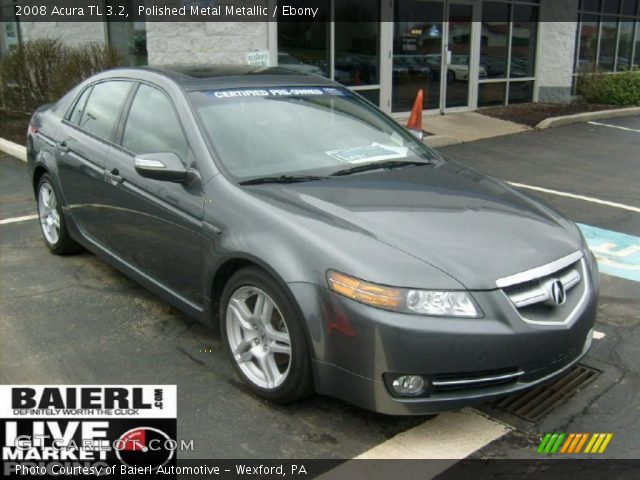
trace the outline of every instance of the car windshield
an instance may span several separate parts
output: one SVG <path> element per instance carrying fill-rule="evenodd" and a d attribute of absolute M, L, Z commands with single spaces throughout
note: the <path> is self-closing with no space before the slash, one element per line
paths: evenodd
<path fill-rule="evenodd" d="M 218 157 L 228 172 L 239 181 L 269 176 L 292 175 L 328 175 L 340 170 L 373 162 L 404 161 L 411 162 L 422 161 L 427 162 L 436 156 L 433 152 L 404 129 L 366 102 L 345 89 L 322 87 L 302 87 L 253 89 L 213 90 L 192 92 L 190 96 L 205 131 Z"/>

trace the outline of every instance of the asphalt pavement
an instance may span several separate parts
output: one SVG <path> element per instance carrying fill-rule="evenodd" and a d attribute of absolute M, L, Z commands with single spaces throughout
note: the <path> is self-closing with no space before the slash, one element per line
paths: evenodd
<path fill-rule="evenodd" d="M 640 208 L 640 117 L 627 117 L 584 124 L 575 124 L 554 129 L 534 131 L 441 148 L 445 155 L 503 180 L 632 207 Z M 610 432 L 615 435 L 606 452 L 607 458 L 638 458 L 640 441 L 640 282 L 602 273 L 599 311 L 596 329 L 605 334 L 604 338 L 595 340 L 591 350 L 582 363 L 603 371 L 595 382 L 558 407 L 535 425 L 503 417 L 520 428 L 477 452 L 473 456 L 493 458 L 535 458 L 534 446 L 543 432 Z M 626 266 L 631 270 L 640 273 L 640 262 L 637 258 L 640 246 L 640 212 L 586 200 L 524 188 L 523 192 L 540 199 L 576 222 L 616 233 L 621 232 L 635 237 L 633 245 L 638 247 L 632 255 L 635 262 Z"/>
<path fill-rule="evenodd" d="M 238 381 L 225 355 L 218 337 L 88 253 L 65 257 L 52 256 L 44 246 L 37 221 L 28 216 L 35 214 L 35 203 L 25 164 L 9 157 L 0 157 L 0 384 L 177 384 L 179 437 L 194 440 L 195 451 L 180 454 L 184 458 L 351 458 L 371 452 L 413 432 L 417 442 L 434 435 L 441 445 L 471 422 L 465 415 L 433 418 L 382 416 L 318 395 L 293 405 L 277 406 L 254 398 Z M 640 116 L 600 122 L 607 125 L 579 124 L 542 131 L 532 131 L 443 148 L 446 155 L 499 178 L 527 186 L 560 192 L 551 194 L 525 187 L 523 191 L 544 201 L 582 225 L 598 228 L 606 241 L 609 232 L 640 236 L 640 194 Z M 596 381 L 560 405 L 537 423 L 527 422 L 488 405 L 479 408 L 483 419 L 513 427 L 508 434 L 487 435 L 472 456 L 483 458 L 534 458 L 537 443 L 544 432 L 612 432 L 614 436 L 606 452 L 607 458 L 636 458 L 640 442 L 640 282 L 603 273 L 597 330 L 602 334 L 582 363 L 601 371 Z M 611 245 L 602 247 L 604 254 L 621 252 Z M 478 429 L 491 429 L 484 422 L 477 422 Z M 616 261 L 627 261 L 621 256 L 611 256 Z M 448 422 L 452 418 L 462 419 L 458 424 Z"/>

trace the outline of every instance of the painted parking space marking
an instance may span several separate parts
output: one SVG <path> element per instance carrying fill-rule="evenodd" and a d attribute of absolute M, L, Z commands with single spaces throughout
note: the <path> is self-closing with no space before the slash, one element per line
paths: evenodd
<path fill-rule="evenodd" d="M 588 123 L 592 125 L 594 125 L 612 128 L 638 133 L 640 133 L 640 130 L 622 126 L 614 125 L 607 124 L 594 121 L 589 121 Z"/>
<path fill-rule="evenodd" d="M 0 225 L 10 224 L 15 223 L 26 221 L 33 220 L 38 218 L 38 215 L 33 214 L 35 215 L 29 215 L 17 217 L 8 218 L 6 219 L 0 220 Z"/>
<path fill-rule="evenodd" d="M 640 282 L 640 237 L 633 236 L 628 234 L 608 230 L 588 225 L 578 224 L 590 248 L 596 256 L 599 268 L 602 273 Z"/>
<path fill-rule="evenodd" d="M 413 428 L 401 433 L 363 453 L 355 458 L 362 459 L 462 459 L 513 430 L 513 428 L 490 418 L 471 408 L 466 408 L 459 411 L 444 413 Z"/>
<path fill-rule="evenodd" d="M 607 206 L 626 210 L 638 213 L 640 213 L 640 207 L 637 207 L 609 201 L 603 200 L 593 197 L 565 192 L 551 189 L 513 182 L 507 181 L 507 183 L 515 187 L 548 193 L 560 196 L 582 200 Z"/>

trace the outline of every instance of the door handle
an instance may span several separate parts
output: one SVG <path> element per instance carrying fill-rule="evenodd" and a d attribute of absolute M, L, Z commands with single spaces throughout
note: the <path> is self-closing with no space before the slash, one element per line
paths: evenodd
<path fill-rule="evenodd" d="M 56 144 L 57 149 L 63 153 L 66 153 L 70 151 L 70 149 L 67 145 L 66 141 L 63 141 Z"/>
<path fill-rule="evenodd" d="M 106 175 L 114 184 L 121 183 L 125 180 L 124 179 L 121 175 L 120 177 L 119 170 L 116 168 L 114 168 L 110 171 L 105 170 Z"/>

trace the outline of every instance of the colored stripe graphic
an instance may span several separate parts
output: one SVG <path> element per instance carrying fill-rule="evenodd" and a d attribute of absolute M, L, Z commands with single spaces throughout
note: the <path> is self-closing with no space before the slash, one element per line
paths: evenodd
<path fill-rule="evenodd" d="M 571 433 L 568 437 L 559 453 L 563 453 L 562 454 L 566 453 L 569 446 L 574 439 L 576 435 L 577 434 Z"/>
<path fill-rule="evenodd" d="M 551 434 L 547 433 L 543 438 L 538 447 L 537 452 L 538 453 L 540 454 L 544 452 L 546 445 L 548 442 L 551 436 Z"/>
<path fill-rule="evenodd" d="M 613 436 L 613 433 L 572 433 L 568 434 L 555 432 L 557 433 L 548 433 L 544 435 L 537 449 L 537 454 L 577 454 L 581 453 L 602 454 L 606 449 Z M 586 449 L 582 450 L 586 443 Z"/>
<path fill-rule="evenodd" d="M 583 433 L 580 441 L 576 447 L 576 449 L 574 453 L 580 453 L 584 444 L 586 441 L 589 435 L 587 433 Z"/>

